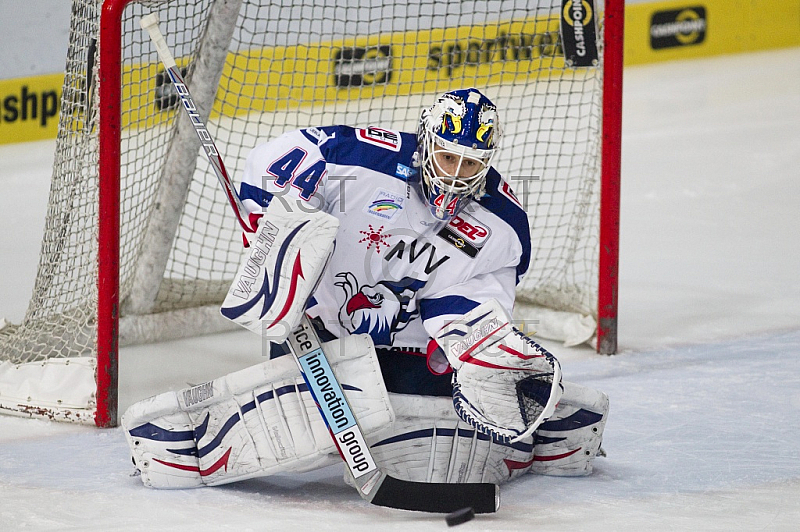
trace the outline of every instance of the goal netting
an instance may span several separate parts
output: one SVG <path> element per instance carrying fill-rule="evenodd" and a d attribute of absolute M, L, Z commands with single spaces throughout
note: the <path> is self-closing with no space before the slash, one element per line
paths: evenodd
<path fill-rule="evenodd" d="M 415 132 L 421 106 L 429 105 L 434 94 L 457 88 L 477 86 L 499 106 L 504 135 L 497 168 L 509 181 L 529 215 L 533 249 L 530 270 L 518 289 L 520 317 L 539 322 L 547 335 L 576 343 L 592 338 L 597 323 L 604 40 L 602 20 L 598 25 L 599 62 L 586 68 L 566 64 L 560 27 L 562 16 L 569 16 L 572 0 L 495 1 L 391 0 L 170 0 L 164 1 L 74 0 L 49 204 L 34 292 L 22 323 L 0 328 L 0 411 L 109 425 L 116 422 L 116 347 L 229 329 L 218 310 L 242 255 L 241 233 L 147 35 L 137 24 L 143 14 L 156 11 L 164 34 L 234 180 L 241 174 L 246 156 L 255 145 L 294 128 L 334 124 L 377 125 Z M 594 1 L 589 12 L 592 24 L 602 17 L 603 2 Z"/>

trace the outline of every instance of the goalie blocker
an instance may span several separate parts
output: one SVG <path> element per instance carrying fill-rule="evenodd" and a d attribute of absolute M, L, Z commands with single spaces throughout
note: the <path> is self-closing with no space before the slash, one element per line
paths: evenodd
<path fill-rule="evenodd" d="M 269 204 L 259 224 L 255 236 L 250 239 L 249 251 L 240 266 L 222 305 L 221 312 L 224 317 L 273 342 L 282 343 L 300 322 L 308 299 L 316 286 L 334 246 L 334 241 L 339 224 L 336 218 L 324 212 L 292 209 L 279 198 Z"/>

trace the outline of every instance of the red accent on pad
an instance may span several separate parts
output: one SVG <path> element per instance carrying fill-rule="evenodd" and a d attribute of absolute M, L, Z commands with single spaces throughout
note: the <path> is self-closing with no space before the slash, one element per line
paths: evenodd
<path fill-rule="evenodd" d="M 227 471 L 227 465 L 232 448 L 229 447 L 225 454 L 210 467 L 204 470 L 200 470 L 199 472 L 201 476 L 207 476 L 212 474 L 224 466 L 226 473 Z"/>
<path fill-rule="evenodd" d="M 483 338 L 469 349 L 459 356 L 459 361 L 493 369 L 510 370 L 526 370 L 531 371 L 531 369 L 519 368 L 505 366 L 501 366 L 482 361 L 474 358 L 470 355 L 475 349 L 503 328 L 508 323 L 505 323 Z"/>
<path fill-rule="evenodd" d="M 533 460 L 539 462 L 552 461 L 560 459 L 565 458 L 574 454 L 581 450 L 581 447 L 572 451 L 562 454 L 558 455 L 544 456 L 534 456 Z"/>
<path fill-rule="evenodd" d="M 459 356 L 459 360 L 463 361 L 467 361 L 467 359 L 471 359 L 470 353 L 504 327 L 507 323 L 502 325 L 498 328 L 487 335 L 469 349 L 463 353 Z"/>
<path fill-rule="evenodd" d="M 291 282 L 289 291 L 286 302 L 278 315 L 272 323 L 266 329 L 270 328 L 280 321 L 287 313 L 294 299 L 295 294 L 298 282 L 298 278 L 302 278 L 305 279 L 301 267 L 300 252 L 296 257 L 291 276 Z"/>
<path fill-rule="evenodd" d="M 546 356 L 541 354 L 537 355 L 525 355 L 517 351 L 506 346 L 502 344 L 498 346 L 499 349 L 508 353 L 516 356 L 524 360 L 528 360 L 534 358 L 540 358 Z"/>
<path fill-rule="evenodd" d="M 208 468 L 206 469 L 201 469 L 197 466 L 194 466 L 172 463 L 156 459 L 153 460 L 166 466 L 181 470 L 195 472 L 199 473 L 202 476 L 207 476 L 212 474 L 224 466 L 226 473 L 227 471 L 227 465 L 232 448 L 229 448 L 224 455 Z"/>
<path fill-rule="evenodd" d="M 153 460 L 157 462 L 166 466 L 181 470 L 187 471 L 198 472 L 199 474 L 199 467 L 187 465 L 172 463 L 153 458 Z"/>
<path fill-rule="evenodd" d="M 437 349 L 441 349 L 438 343 L 434 338 L 430 338 L 426 348 L 426 353 L 429 358 Z"/>
<path fill-rule="evenodd" d="M 503 460 L 509 471 L 509 478 L 513 471 L 526 468 L 532 465 L 535 460 L 535 458 L 528 461 L 522 462 L 505 459 Z"/>
<path fill-rule="evenodd" d="M 531 371 L 531 369 L 503 366 L 497 365 L 479 360 L 471 356 L 466 358 L 460 358 L 463 362 L 483 367 L 494 369 L 504 370 L 527 371 Z"/>

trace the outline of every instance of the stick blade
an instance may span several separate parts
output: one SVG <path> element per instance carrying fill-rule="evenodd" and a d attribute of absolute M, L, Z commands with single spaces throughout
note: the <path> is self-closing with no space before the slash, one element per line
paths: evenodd
<path fill-rule="evenodd" d="M 472 507 L 475 513 L 495 513 L 499 507 L 499 486 L 489 483 L 470 483 L 460 484 L 438 483 L 427 483 L 404 481 L 387 476 L 370 502 L 376 505 L 400 509 L 436 513 L 450 513 L 466 507 Z"/>

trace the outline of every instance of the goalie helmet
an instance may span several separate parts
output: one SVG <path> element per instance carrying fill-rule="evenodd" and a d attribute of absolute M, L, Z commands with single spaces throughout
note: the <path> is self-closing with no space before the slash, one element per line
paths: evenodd
<path fill-rule="evenodd" d="M 422 194 L 429 204 L 433 216 L 440 221 L 448 221 L 459 212 L 471 198 L 480 198 L 484 193 L 486 177 L 497 150 L 501 134 L 496 107 L 488 98 L 475 88 L 447 92 L 439 96 L 433 106 L 422 111 L 417 136 L 418 163 L 421 168 L 420 186 Z"/>

